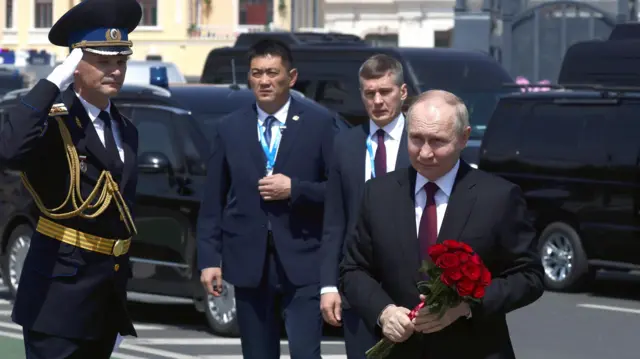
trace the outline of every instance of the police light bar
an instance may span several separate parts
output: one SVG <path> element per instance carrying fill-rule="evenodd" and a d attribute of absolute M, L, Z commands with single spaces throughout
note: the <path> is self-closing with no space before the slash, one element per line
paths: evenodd
<path fill-rule="evenodd" d="M 168 88 L 168 81 L 167 68 L 164 66 L 151 66 L 150 69 L 150 84 L 164 88 Z"/>

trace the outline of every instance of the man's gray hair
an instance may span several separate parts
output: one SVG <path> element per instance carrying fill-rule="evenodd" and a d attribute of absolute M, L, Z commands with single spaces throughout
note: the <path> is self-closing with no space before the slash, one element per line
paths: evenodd
<path fill-rule="evenodd" d="M 440 98 L 447 104 L 455 108 L 455 122 L 454 124 L 457 134 L 462 134 L 465 128 L 469 127 L 469 113 L 464 101 L 454 94 L 450 92 L 442 90 L 430 90 L 421 94 L 417 97 L 409 108 L 407 113 L 407 117 L 410 123 L 412 115 L 413 109 L 417 106 L 432 98 Z"/>
<path fill-rule="evenodd" d="M 365 80 L 377 79 L 386 75 L 387 73 L 391 73 L 394 77 L 394 83 L 399 86 L 404 85 L 404 73 L 402 64 L 396 59 L 391 56 L 384 54 L 375 54 L 366 60 L 361 66 L 359 70 L 359 75 L 360 81 Z"/>

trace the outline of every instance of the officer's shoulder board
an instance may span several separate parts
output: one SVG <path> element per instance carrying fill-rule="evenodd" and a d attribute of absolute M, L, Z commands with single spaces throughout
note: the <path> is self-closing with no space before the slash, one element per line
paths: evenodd
<path fill-rule="evenodd" d="M 68 111 L 64 103 L 57 103 L 52 106 L 49 112 L 49 117 L 52 117 L 66 115 L 68 114 Z"/>

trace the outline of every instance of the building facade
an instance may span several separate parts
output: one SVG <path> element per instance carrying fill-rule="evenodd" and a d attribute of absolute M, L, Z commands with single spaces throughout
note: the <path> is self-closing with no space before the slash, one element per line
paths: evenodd
<path fill-rule="evenodd" d="M 360 36 L 374 45 L 387 46 L 416 47 L 449 47 L 451 43 L 452 33 L 454 25 L 454 14 L 455 0 L 386 0 L 382 1 L 340 0 L 324 0 L 324 26 L 327 30 L 353 34 Z"/>
<path fill-rule="evenodd" d="M 145 60 L 149 56 L 161 56 L 162 60 L 176 63 L 185 76 L 200 76 L 208 53 L 214 48 L 232 45 L 239 33 L 250 31 L 262 31 L 268 28 L 274 29 L 291 30 L 293 22 L 312 17 L 298 11 L 296 17 L 292 20 L 292 0 L 138 0 L 143 9 L 143 15 L 140 25 L 130 37 L 134 44 L 132 59 Z M 48 33 L 53 23 L 70 8 L 83 0 L 1 0 L 0 5 L 0 38 L 1 48 L 20 51 L 45 51 L 54 55 L 58 62 L 64 59 L 68 53 L 68 49 L 51 45 L 48 40 Z M 295 0 L 295 4 L 308 2 L 313 4 L 315 0 Z M 294 28 L 309 25 L 305 21 Z"/>

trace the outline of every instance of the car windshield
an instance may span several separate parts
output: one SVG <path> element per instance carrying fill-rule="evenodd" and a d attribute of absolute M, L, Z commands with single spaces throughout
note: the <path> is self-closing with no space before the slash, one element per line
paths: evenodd
<path fill-rule="evenodd" d="M 500 96 L 508 92 L 503 91 L 460 91 L 453 89 L 444 89 L 453 93 L 462 99 L 467 107 L 469 114 L 469 119 L 471 130 L 470 139 L 481 139 L 483 136 L 490 118 L 498 102 Z"/>
<path fill-rule="evenodd" d="M 203 133 L 208 140 L 212 139 L 211 137 L 213 132 L 214 126 L 217 121 L 229 113 L 213 112 L 208 113 L 200 113 L 194 114 L 194 118 L 195 118 Z"/>

